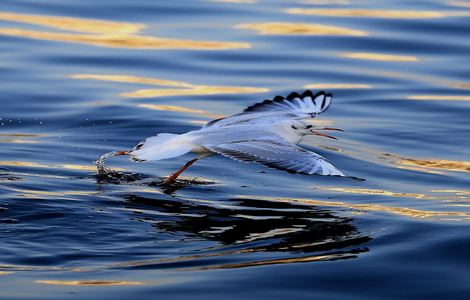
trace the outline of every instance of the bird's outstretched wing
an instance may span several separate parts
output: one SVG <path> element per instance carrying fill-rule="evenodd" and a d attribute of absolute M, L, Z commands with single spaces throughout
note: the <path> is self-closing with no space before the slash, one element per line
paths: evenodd
<path fill-rule="evenodd" d="M 248 107 L 241 113 L 228 117 L 214 120 L 205 125 L 205 127 L 223 127 L 237 125 L 267 124 L 287 119 L 302 119 L 312 117 L 327 110 L 332 102 L 332 95 L 323 91 L 314 94 L 309 90 L 306 91 L 300 95 L 295 92 L 286 97 L 278 96 L 271 100 L 266 100 Z"/>
<path fill-rule="evenodd" d="M 252 140 L 242 140 L 214 145 L 208 144 L 203 146 L 209 150 L 238 161 L 249 162 L 253 162 L 265 165 L 274 168 L 287 171 L 291 173 L 315 174 L 322 175 L 345 176 L 342 172 L 338 170 L 321 156 L 315 153 L 289 143 L 278 137 L 274 135 Z"/>

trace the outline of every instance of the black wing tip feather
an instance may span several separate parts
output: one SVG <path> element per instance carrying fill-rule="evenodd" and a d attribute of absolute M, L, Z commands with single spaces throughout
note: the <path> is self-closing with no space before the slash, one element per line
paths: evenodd
<path fill-rule="evenodd" d="M 286 97 L 288 100 L 292 100 L 296 98 L 300 98 L 301 97 L 297 92 L 293 92 L 291 93 Z"/>
<path fill-rule="evenodd" d="M 328 93 L 324 91 L 320 91 L 315 94 L 310 90 L 308 89 L 301 94 L 297 93 L 299 92 L 294 92 L 290 93 L 287 97 L 285 97 L 278 95 L 276 96 L 272 99 L 267 99 L 259 103 L 257 103 L 246 108 L 243 112 L 252 112 L 265 105 L 272 103 L 277 103 L 283 101 L 287 99 L 287 100 L 291 101 L 296 98 L 304 99 L 306 97 L 311 97 L 312 100 L 315 104 L 315 99 L 320 96 L 332 98 L 334 96 L 330 93 Z M 323 111 L 321 112 L 327 111 L 328 107 Z"/>

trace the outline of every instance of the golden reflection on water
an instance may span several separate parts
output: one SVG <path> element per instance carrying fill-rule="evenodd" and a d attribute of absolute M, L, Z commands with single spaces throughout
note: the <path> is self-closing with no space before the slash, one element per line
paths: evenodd
<path fill-rule="evenodd" d="M 54 29 L 83 33 L 84 34 L 52 32 L 48 31 L 29 30 L 11 27 L 0 27 L 0 34 L 11 36 L 54 41 L 78 43 L 104 47 L 146 49 L 181 49 L 204 50 L 215 50 L 238 49 L 250 48 L 251 44 L 242 42 L 230 42 L 200 41 L 180 39 L 164 38 L 140 35 L 135 34 L 145 27 L 143 24 L 76 18 L 21 14 L 5 12 L 0 12 L 0 20 L 50 27 Z"/>
<path fill-rule="evenodd" d="M 304 88 L 309 89 L 368 89 L 372 88 L 372 86 L 368 84 L 364 84 L 346 83 L 320 83 L 318 84 L 308 84 L 304 86 Z"/>
<path fill-rule="evenodd" d="M 417 57 L 413 56 L 396 55 L 388 54 L 374 53 L 358 52 L 348 52 L 344 53 L 340 53 L 339 55 L 340 57 L 357 59 L 370 60 L 386 61 L 397 62 L 416 62 L 419 60 Z"/>
<path fill-rule="evenodd" d="M 407 97 L 408 99 L 413 100 L 421 100 L 440 101 L 470 101 L 470 96 L 466 95 L 412 95 Z"/>
<path fill-rule="evenodd" d="M 41 134 L 34 134 L 16 133 L 0 133 L 0 137 L 16 137 L 20 138 L 27 137 L 44 137 L 47 135 Z"/>
<path fill-rule="evenodd" d="M 247 87 L 235 86 L 219 86 L 197 85 L 185 82 L 154 78 L 132 76 L 126 75 L 89 74 L 73 74 L 69 77 L 76 79 L 86 79 L 116 82 L 132 83 L 170 87 L 176 87 L 179 89 L 140 89 L 135 91 L 119 94 L 123 97 L 134 98 L 146 98 L 168 96 L 199 95 L 232 94 L 258 93 L 269 92 L 268 88 Z"/>
<path fill-rule="evenodd" d="M 17 139 L 0 139 L 0 143 L 9 143 L 26 144 L 34 144 L 39 142 L 37 141 L 31 140 Z"/>
<path fill-rule="evenodd" d="M 84 79 L 106 81 L 114 82 L 133 83 L 151 85 L 165 86 L 174 87 L 186 88 L 190 88 L 194 87 L 194 85 L 184 82 L 169 80 L 154 78 L 150 78 L 134 76 L 124 75 L 118 75 L 96 74 L 72 74 L 69 78 L 78 79 Z"/>
<path fill-rule="evenodd" d="M 20 161 L 0 161 L 0 166 L 7 166 L 30 167 L 39 168 L 66 169 L 71 170 L 92 171 L 96 171 L 96 167 L 93 165 L 87 165 L 65 164 L 49 164 L 47 165 L 34 162 Z M 124 169 L 114 168 L 113 169 L 113 170 L 120 171 Z"/>
<path fill-rule="evenodd" d="M 347 5 L 351 3 L 347 0 L 305 0 L 301 1 L 301 3 L 309 5 Z"/>
<path fill-rule="evenodd" d="M 201 126 L 207 124 L 208 121 L 206 120 L 190 120 L 189 122 L 190 124 L 201 125 Z"/>
<path fill-rule="evenodd" d="M 470 2 L 466 1 L 449 1 L 448 0 L 447 5 L 452 6 L 461 7 L 470 8 Z"/>
<path fill-rule="evenodd" d="M 199 114 L 204 113 L 207 111 L 195 109 L 179 106 L 162 105 L 146 104 L 138 104 L 137 106 L 142 108 L 146 108 L 155 110 L 172 111 L 180 112 L 193 113 Z"/>
<path fill-rule="evenodd" d="M 273 238 L 279 235 L 283 235 L 301 231 L 305 230 L 302 228 L 274 228 L 276 229 L 269 230 L 265 232 L 255 233 L 251 233 L 244 239 L 237 242 L 240 243 L 247 243 L 261 239 L 268 238 Z M 247 218 L 251 218 L 254 216 L 243 216 L 243 217 Z M 235 217 L 239 217 L 242 215 L 235 215 Z M 266 217 L 260 217 L 265 220 L 266 220 Z"/>
<path fill-rule="evenodd" d="M 43 137 L 46 135 L 34 134 L 14 133 L 0 133 L 0 143 L 9 143 L 26 144 L 30 144 L 39 143 L 39 141 L 27 138 L 36 138 Z"/>
<path fill-rule="evenodd" d="M 0 28 L 0 34 L 4 35 L 45 40 L 79 43 L 103 47 L 122 48 L 147 49 L 180 49 L 203 50 L 222 50 L 246 48 L 250 47 L 249 43 L 226 42 L 195 41 L 187 40 L 172 39 L 133 35 L 85 35 L 66 33 L 59 33 L 8 28 Z"/>
<path fill-rule="evenodd" d="M 36 280 L 33 282 L 40 284 L 56 285 L 77 286 L 116 286 L 137 285 L 141 285 L 145 284 L 145 282 L 137 281 L 123 281 L 101 280 L 95 280 L 79 281 L 69 280 L 71 281 L 65 280 Z"/>
<path fill-rule="evenodd" d="M 435 169 L 441 169 L 451 171 L 457 171 L 470 172 L 470 161 L 460 161 L 438 160 L 430 160 L 416 159 L 404 158 L 400 158 L 395 162 L 398 164 L 410 166 L 414 166 Z"/>
<path fill-rule="evenodd" d="M 312 15 L 321 16 L 348 17 L 358 17 L 381 18 L 404 19 L 423 19 L 440 18 L 456 16 L 469 16 L 470 12 L 460 11 L 432 11 L 410 10 L 383 10 L 361 9 L 315 9 L 295 8 L 291 8 L 286 10 L 287 13 L 294 14 Z"/>
<path fill-rule="evenodd" d="M 80 191 L 66 190 L 54 192 L 50 191 L 30 190 L 26 189 L 22 189 L 10 188 L 11 191 L 18 193 L 22 196 L 29 199 L 40 198 L 42 196 L 61 197 L 61 199 L 65 199 L 64 196 L 84 196 L 95 195 L 98 193 L 95 191 Z"/>
<path fill-rule="evenodd" d="M 0 271 L 0 275 L 8 275 L 13 273 L 15 272 L 7 271 Z"/>
<path fill-rule="evenodd" d="M 311 256 L 296 257 L 267 260 L 262 260 L 242 262 L 196 267 L 186 267 L 185 270 L 199 270 L 222 269 L 240 268 L 247 267 L 278 264 L 285 264 L 307 262 L 332 260 L 342 258 L 347 258 L 356 257 L 356 254 L 346 253 L 334 253 L 332 254 L 310 255 Z M 213 257 L 226 257 L 230 255 L 235 255 L 247 253 L 263 252 L 266 251 L 262 248 L 246 248 L 235 250 L 225 251 L 213 253 L 208 253 L 182 256 L 136 261 L 127 262 L 114 264 L 113 267 L 139 267 L 164 263 L 182 262 L 199 259 L 205 259 Z M 307 244 L 307 246 L 311 246 L 313 244 Z M 304 246 L 299 245 L 300 248 Z"/>
<path fill-rule="evenodd" d="M 186 113 L 202 115 L 208 118 L 213 118 L 215 119 L 224 117 L 224 115 L 211 113 L 203 110 L 195 109 L 179 106 L 165 105 L 143 104 L 137 104 L 138 107 L 150 109 L 164 111 L 169 111 L 182 112 Z"/>
<path fill-rule="evenodd" d="M 272 22 L 268 23 L 246 23 L 235 26 L 235 28 L 253 30 L 262 35 L 327 35 L 334 36 L 338 35 L 355 36 L 366 36 L 370 34 L 368 32 L 346 28 L 326 25 L 319 24 L 301 23 L 291 23 Z"/>
<path fill-rule="evenodd" d="M 451 84 L 452 87 L 459 89 L 470 89 L 470 83 L 459 82 Z"/>
<path fill-rule="evenodd" d="M 470 220 L 470 213 L 454 211 L 439 211 L 421 210 L 403 207 L 396 207 L 378 204 L 353 204 L 337 201 L 327 201 L 303 198 L 286 198 L 276 197 L 260 196 L 244 195 L 239 198 L 246 199 L 252 199 L 270 201 L 278 201 L 292 203 L 299 203 L 309 205 L 332 207 L 340 207 L 362 211 L 379 212 L 383 212 L 390 213 L 413 218 L 423 219 L 427 218 L 442 219 L 446 217 L 452 217 L 458 220 Z"/>
<path fill-rule="evenodd" d="M 380 195 L 396 197 L 407 197 L 419 199 L 434 199 L 434 197 L 431 197 L 424 194 L 414 193 L 400 193 L 382 190 L 372 189 L 352 188 L 330 187 L 317 187 L 317 189 L 327 191 L 335 191 L 339 192 L 355 194 L 372 195 Z"/>
<path fill-rule="evenodd" d="M 470 195 L 470 190 L 464 190 L 446 189 L 434 189 L 430 191 L 436 193 L 449 193 L 457 195 Z"/>
<path fill-rule="evenodd" d="M 123 97 L 134 98 L 145 98 L 158 97 L 169 96 L 202 95 L 230 94 L 262 93 L 270 91 L 266 88 L 240 87 L 214 86 L 199 86 L 189 89 L 142 89 L 132 92 L 119 94 Z"/>
<path fill-rule="evenodd" d="M 397 168 L 399 169 L 403 169 L 408 170 L 415 171 L 432 174 L 446 174 L 446 173 L 442 171 L 434 170 L 422 167 L 406 165 L 398 165 Z"/>
<path fill-rule="evenodd" d="M 263 260 L 243 262 L 222 264 L 216 265 L 209 265 L 209 266 L 190 268 L 197 270 L 204 270 L 227 269 L 241 268 L 250 267 L 261 266 L 281 264 L 287 264 L 307 262 L 324 261 L 329 261 L 343 258 L 349 258 L 356 257 L 356 255 L 347 253 L 334 253 L 336 254 L 316 255 L 299 257 L 285 258 L 281 259 Z"/>
<path fill-rule="evenodd" d="M 398 167 L 396 168 L 406 169 L 429 173 L 444 174 L 443 170 L 446 171 L 455 171 L 470 172 L 470 161 L 454 161 L 439 159 L 418 159 L 402 157 L 398 155 L 386 153 L 382 154 L 383 158 L 388 159 Z"/>
<path fill-rule="evenodd" d="M 5 12 L 0 12 L 0 20 L 44 26 L 62 30 L 98 34 L 132 34 L 137 32 L 146 27 L 144 26 L 146 25 L 133 23 L 117 22 L 97 20 L 90 19 L 47 16 L 25 14 L 21 14 Z"/>

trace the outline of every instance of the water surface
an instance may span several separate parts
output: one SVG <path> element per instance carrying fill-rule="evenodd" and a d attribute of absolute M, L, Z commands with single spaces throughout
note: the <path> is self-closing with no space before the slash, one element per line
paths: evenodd
<path fill-rule="evenodd" d="M 470 1 L 396 1 L 381 3 L 374 1 L 141 1 L 10 1 L 0 2 L 0 147 L 0 297 L 4 299 L 129 298 L 254 298 L 331 299 L 428 298 L 467 299 L 470 295 L 470 190 L 469 131 L 470 121 L 470 73 L 468 66 L 470 47 Z M 196 129 L 211 119 L 233 114 L 258 101 L 307 89 L 332 91 L 335 103 L 317 122 L 347 130 L 337 134 L 338 141 L 321 138 L 305 138 L 304 146 L 329 158 L 345 174 L 367 179 L 362 182 L 344 178 L 294 175 L 252 164 L 241 164 L 216 155 L 199 162 L 184 173 L 182 184 L 171 190 L 159 188 L 158 180 L 182 166 L 191 156 L 141 165 L 117 157 L 108 163 L 118 171 L 132 174 L 121 180 L 106 180 L 97 176 L 93 162 L 101 153 L 133 147 L 138 141 L 159 132 L 180 133 Z"/>

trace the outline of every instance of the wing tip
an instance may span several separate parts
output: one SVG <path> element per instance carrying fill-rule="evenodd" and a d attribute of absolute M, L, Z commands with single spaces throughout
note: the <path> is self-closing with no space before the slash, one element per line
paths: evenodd
<path fill-rule="evenodd" d="M 319 91 L 314 94 L 311 89 L 306 89 L 303 93 L 299 94 L 298 92 L 292 92 L 285 97 L 277 95 L 272 99 L 267 99 L 261 102 L 252 105 L 245 108 L 243 112 L 252 112 L 257 111 L 261 109 L 265 106 L 267 106 L 274 103 L 279 104 L 283 101 L 287 100 L 287 101 L 291 102 L 295 99 L 304 99 L 310 97 L 313 103 L 316 107 L 317 104 L 315 100 L 321 97 L 323 100 L 319 107 L 318 111 L 311 113 L 315 114 L 322 113 L 328 109 L 332 101 L 333 95 L 323 90 Z"/>

